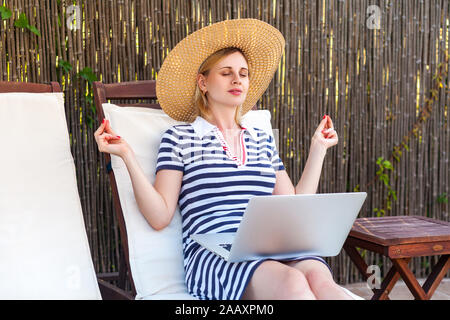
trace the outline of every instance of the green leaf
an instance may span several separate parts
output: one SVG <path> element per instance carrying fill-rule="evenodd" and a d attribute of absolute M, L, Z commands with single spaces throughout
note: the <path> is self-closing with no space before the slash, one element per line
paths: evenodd
<path fill-rule="evenodd" d="M 445 193 L 441 194 L 440 194 L 437 199 L 438 203 L 448 203 L 448 201 L 447 194 Z"/>
<path fill-rule="evenodd" d="M 396 193 L 394 190 L 392 194 L 393 196 L 395 201 L 397 201 L 397 198 Z"/>
<path fill-rule="evenodd" d="M 393 168 L 392 164 L 387 160 L 383 161 L 383 164 L 384 168 L 389 169 L 387 170 L 392 170 Z"/>
<path fill-rule="evenodd" d="M 62 60 L 64 59 L 59 59 L 58 62 L 58 68 L 62 68 L 64 72 L 65 73 L 69 73 L 72 69 L 73 68 L 71 64 L 69 62 Z"/>
<path fill-rule="evenodd" d="M 93 103 L 93 98 L 89 95 L 87 96 L 86 97 L 86 102 L 89 106 L 90 105 Z"/>
<path fill-rule="evenodd" d="M 404 147 L 408 152 L 409 150 L 409 148 L 407 144 L 403 143 L 402 143 Z"/>
<path fill-rule="evenodd" d="M 89 115 L 87 115 L 87 122 L 86 120 L 88 127 L 92 129 L 93 127 L 94 119 Z"/>
<path fill-rule="evenodd" d="M 31 25 L 27 25 L 27 28 L 32 32 L 38 36 L 40 36 L 40 32 L 39 31 L 36 27 Z"/>
<path fill-rule="evenodd" d="M 22 28 L 26 28 L 29 24 L 28 20 L 24 12 L 19 15 L 19 19 L 14 22 L 14 26 L 17 27 Z"/>
<path fill-rule="evenodd" d="M 382 180 L 386 186 L 389 186 L 389 179 L 387 175 L 386 174 L 382 174 L 381 176 L 380 174 L 380 180 Z"/>
<path fill-rule="evenodd" d="M 2 20 L 4 20 L 9 19 L 12 15 L 12 13 L 10 9 L 5 6 L 0 6 L 0 12 Z"/>
<path fill-rule="evenodd" d="M 81 70 L 83 71 L 80 71 L 79 76 L 80 76 L 91 84 L 93 81 L 97 81 L 97 78 L 95 74 L 93 73 L 91 68 L 90 67 L 86 67 Z"/>

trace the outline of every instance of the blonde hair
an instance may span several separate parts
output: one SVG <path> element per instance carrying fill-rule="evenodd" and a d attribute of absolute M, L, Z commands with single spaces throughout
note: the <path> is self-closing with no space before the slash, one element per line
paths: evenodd
<path fill-rule="evenodd" d="M 213 66 L 229 55 L 236 52 L 240 52 L 244 57 L 247 63 L 249 63 L 244 53 L 239 48 L 233 47 L 227 47 L 217 51 L 211 55 L 203 62 L 198 71 L 198 74 L 202 74 L 206 77 L 209 73 Z M 211 122 L 212 122 L 212 114 L 210 109 L 208 105 L 207 97 L 199 87 L 197 81 L 194 96 L 194 105 L 196 108 L 196 116 L 198 115 Z M 236 110 L 235 117 L 235 121 L 238 126 L 241 122 L 242 112 L 242 105 L 239 105 Z M 250 79 L 250 72 L 248 75 Z"/>

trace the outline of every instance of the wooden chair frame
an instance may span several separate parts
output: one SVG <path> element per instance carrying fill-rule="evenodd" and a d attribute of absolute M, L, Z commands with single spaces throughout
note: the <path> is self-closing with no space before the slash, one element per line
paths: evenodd
<path fill-rule="evenodd" d="M 0 93 L 20 92 L 35 93 L 41 93 L 62 92 L 60 84 L 57 82 L 53 82 L 42 84 L 36 83 L 14 82 L 4 81 L 0 81 Z M 107 282 L 106 280 L 111 278 L 111 275 L 107 274 L 97 274 L 97 279 L 100 291 L 102 298 L 107 300 L 124 299 L 134 299 L 126 291 L 119 288 Z"/>
<path fill-rule="evenodd" d="M 15 82 L 4 81 L 0 81 L 0 93 L 19 92 L 38 93 L 42 93 L 61 92 L 61 88 L 58 82 L 52 82 L 44 84 L 33 83 Z"/>
<path fill-rule="evenodd" d="M 98 81 L 93 83 L 94 97 L 97 113 L 99 123 L 101 123 L 105 116 L 103 111 L 102 104 L 107 103 L 109 99 L 133 100 L 146 99 L 156 99 L 156 81 L 152 80 L 127 82 L 108 84 L 104 84 Z M 110 185 L 113 198 L 114 208 L 118 222 L 122 249 L 120 259 L 118 277 L 118 286 L 125 290 L 126 280 L 127 276 L 131 286 L 132 296 L 136 297 L 136 291 L 131 271 L 129 259 L 128 239 L 127 232 L 115 177 L 113 170 L 111 168 L 111 156 L 107 153 L 103 153 L 107 164 L 106 169 L 110 179 Z M 137 103 L 139 104 L 116 104 L 119 106 L 126 106 L 143 107 L 157 109 L 161 109 L 159 104 Z"/>
<path fill-rule="evenodd" d="M 102 104 L 107 103 L 109 99 L 131 100 L 150 99 L 156 100 L 156 80 L 142 80 L 140 81 L 126 82 L 107 84 L 100 82 L 93 82 L 95 102 L 99 124 L 104 118 Z M 129 254 L 127 233 L 122 208 L 120 202 L 114 173 L 111 168 L 111 158 L 109 154 L 104 153 L 107 169 L 111 184 L 111 188 L 116 216 L 118 221 L 122 250 L 119 269 L 119 287 L 124 288 L 127 275 L 131 284 L 132 290 L 132 295 L 136 297 L 136 290 L 134 284 L 129 261 Z M 160 105 L 156 103 L 133 103 L 129 104 L 115 104 L 122 107 L 142 107 L 156 109 L 161 109 Z M 253 110 L 257 109 L 255 104 Z"/>

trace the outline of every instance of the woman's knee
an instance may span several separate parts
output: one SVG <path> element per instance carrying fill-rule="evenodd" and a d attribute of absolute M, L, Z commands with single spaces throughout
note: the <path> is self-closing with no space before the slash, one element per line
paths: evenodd
<path fill-rule="evenodd" d="M 279 262 L 270 260 L 262 263 L 255 271 L 241 299 L 300 299 L 304 298 L 314 299 L 314 298 L 305 275 L 300 271 L 294 268 L 285 265 Z"/>
<path fill-rule="evenodd" d="M 282 282 L 279 288 L 279 293 L 280 299 L 313 299 L 314 297 L 312 293 L 306 277 L 301 271 L 291 267 L 285 270 Z"/>
<path fill-rule="evenodd" d="M 337 285 L 334 281 L 332 276 L 330 272 L 325 272 L 321 269 L 312 269 L 305 273 L 305 276 L 312 290 L 313 290 L 324 289 L 322 288 L 337 286 Z"/>

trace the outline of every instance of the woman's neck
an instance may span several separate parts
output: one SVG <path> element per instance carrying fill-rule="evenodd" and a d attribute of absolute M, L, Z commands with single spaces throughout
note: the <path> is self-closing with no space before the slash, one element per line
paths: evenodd
<path fill-rule="evenodd" d="M 239 130 L 242 128 L 236 123 L 235 118 L 235 116 L 236 108 L 231 109 L 230 107 L 230 109 L 214 110 L 215 109 L 212 110 L 210 119 L 208 119 L 211 123 L 218 127 L 222 132 L 229 130 Z"/>

